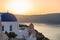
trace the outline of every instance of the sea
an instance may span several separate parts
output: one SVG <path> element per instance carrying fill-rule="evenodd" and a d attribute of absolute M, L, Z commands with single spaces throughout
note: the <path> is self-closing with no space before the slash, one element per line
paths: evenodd
<path fill-rule="evenodd" d="M 51 40 L 60 40 L 60 25 L 52 25 L 54 24 L 50 25 L 52 24 L 48 24 L 36 23 L 32 23 L 34 24 L 34 28 L 39 32 L 43 34 L 43 35 Z M 31 23 L 20 23 L 23 24 L 29 25 Z"/>

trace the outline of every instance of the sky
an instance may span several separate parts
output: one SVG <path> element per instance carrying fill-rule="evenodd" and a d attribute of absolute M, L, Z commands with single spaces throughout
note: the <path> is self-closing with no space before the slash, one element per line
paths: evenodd
<path fill-rule="evenodd" d="M 0 12 L 7 12 L 8 11 L 12 13 L 17 14 L 30 15 L 35 15 L 44 14 L 55 13 L 59 13 L 60 11 L 60 0 L 0 0 Z"/>

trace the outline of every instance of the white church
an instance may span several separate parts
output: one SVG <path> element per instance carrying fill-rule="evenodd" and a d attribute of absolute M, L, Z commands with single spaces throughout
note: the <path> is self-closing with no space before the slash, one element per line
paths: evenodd
<path fill-rule="evenodd" d="M 34 25 L 32 23 L 28 26 L 30 27 L 23 27 L 25 28 L 24 30 L 20 31 L 21 28 L 24 28 L 22 27 L 19 27 L 19 23 L 17 19 L 13 14 L 9 13 L 1 13 L 0 11 L 0 22 L 1 28 L 0 26 L 0 31 L 4 33 L 7 31 L 8 33 L 11 32 L 15 32 L 18 36 L 15 37 L 21 40 L 23 37 L 24 36 L 26 40 L 36 40 L 36 34 L 34 30 Z"/>

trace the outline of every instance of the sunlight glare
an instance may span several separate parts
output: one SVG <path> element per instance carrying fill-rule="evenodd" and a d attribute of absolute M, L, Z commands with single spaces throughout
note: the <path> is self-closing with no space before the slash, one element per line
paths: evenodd
<path fill-rule="evenodd" d="M 16 0 L 16 1 L 9 2 L 7 6 L 7 10 L 8 9 L 10 10 L 8 11 L 15 12 L 15 14 L 23 14 L 28 11 L 32 8 L 32 4 L 25 1 L 20 1 L 20 2 Z"/>

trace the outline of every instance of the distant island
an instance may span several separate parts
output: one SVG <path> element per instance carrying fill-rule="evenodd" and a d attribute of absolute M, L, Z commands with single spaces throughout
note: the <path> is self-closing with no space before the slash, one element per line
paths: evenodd
<path fill-rule="evenodd" d="M 39 23 L 52 24 L 56 25 L 60 24 L 60 13 L 51 13 L 53 14 L 49 14 L 39 15 L 16 15 L 17 19 L 18 17 L 19 22 L 28 22 Z"/>

